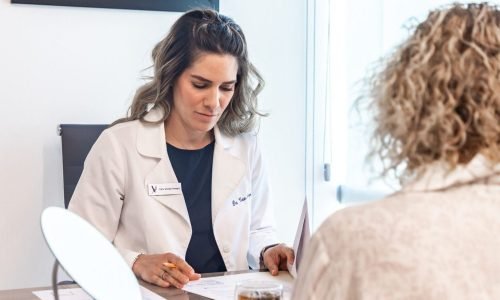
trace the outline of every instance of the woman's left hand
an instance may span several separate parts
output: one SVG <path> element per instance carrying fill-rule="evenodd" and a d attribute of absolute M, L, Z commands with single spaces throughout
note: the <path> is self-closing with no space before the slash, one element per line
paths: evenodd
<path fill-rule="evenodd" d="M 284 244 L 279 244 L 269 248 L 263 253 L 263 261 L 264 265 L 269 271 L 273 276 L 278 275 L 279 270 L 288 270 L 288 265 L 293 265 L 295 257 L 293 248 L 288 247 Z"/>

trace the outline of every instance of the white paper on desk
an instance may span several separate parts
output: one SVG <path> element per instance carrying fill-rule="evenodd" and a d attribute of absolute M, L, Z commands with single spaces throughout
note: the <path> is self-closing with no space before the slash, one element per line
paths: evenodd
<path fill-rule="evenodd" d="M 86 293 L 82 288 L 71 288 L 67 289 L 59 289 L 58 292 L 60 300 L 93 300 L 93 298 Z M 140 288 L 143 300 L 162 300 L 166 299 L 147 289 L 141 286 Z M 49 290 L 34 291 L 33 294 L 42 300 L 54 300 L 53 292 L 52 289 Z"/>
<path fill-rule="evenodd" d="M 304 199 L 304 202 L 295 238 L 293 247 L 295 255 L 295 260 L 293 265 L 288 265 L 288 269 L 291 275 L 295 278 L 297 277 L 298 268 L 300 267 L 300 263 L 302 259 L 305 250 L 311 236 L 309 224 L 308 211 L 307 199 Z"/>
<path fill-rule="evenodd" d="M 58 290 L 59 298 L 61 300 L 92 300 L 93 298 L 88 295 L 83 289 L 79 288 L 72 288 L 68 289 L 60 289 Z M 54 298 L 52 289 L 49 290 L 33 291 L 33 294 L 42 300 L 53 300 Z"/>
<path fill-rule="evenodd" d="M 293 286 L 293 278 L 287 271 L 281 271 L 278 276 L 273 276 L 268 272 L 254 272 L 230 275 L 202 278 L 198 280 L 189 282 L 183 289 L 186 291 L 206 297 L 219 300 L 233 300 L 234 298 L 236 283 L 248 280 L 257 280 L 275 282 L 281 283 L 283 285 L 284 293 L 284 299 L 290 299 Z"/>

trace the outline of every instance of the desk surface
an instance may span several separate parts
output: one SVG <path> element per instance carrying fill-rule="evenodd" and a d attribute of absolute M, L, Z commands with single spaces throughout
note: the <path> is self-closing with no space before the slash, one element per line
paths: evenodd
<path fill-rule="evenodd" d="M 164 288 L 153 285 L 140 280 L 139 279 L 139 283 L 143 286 L 161 296 L 168 298 L 168 300 L 202 300 L 211 299 L 202 296 L 186 292 L 186 291 L 175 288 Z M 10 290 L 6 290 L 0 291 L 0 300 L 39 300 L 39 298 L 32 293 L 34 291 L 51 289 L 51 287 L 40 287 L 36 288 L 31 288 Z M 221 273 L 216 273 L 202 274 L 202 277 L 207 277 L 225 275 L 252 272 L 256 271 L 249 271 L 241 271 Z M 72 288 L 79 287 L 75 284 L 70 284 L 68 285 L 60 285 L 58 289 Z"/>
<path fill-rule="evenodd" d="M 158 287 L 142 282 L 141 281 L 141 285 L 149 289 L 157 294 L 166 298 L 170 300 L 201 300 L 210 299 L 198 295 L 189 293 L 185 291 L 174 288 L 164 288 Z M 39 298 L 32 293 L 35 291 L 51 289 L 51 287 L 40 287 L 38 288 L 32 288 L 0 291 L 0 300 L 39 300 Z M 78 287 L 78 285 L 74 284 L 70 284 L 66 285 L 60 285 L 59 290 Z"/>

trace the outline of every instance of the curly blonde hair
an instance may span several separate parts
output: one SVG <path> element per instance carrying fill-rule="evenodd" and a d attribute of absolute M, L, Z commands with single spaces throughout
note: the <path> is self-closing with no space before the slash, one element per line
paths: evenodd
<path fill-rule="evenodd" d="M 418 175 L 419 167 L 437 161 L 446 161 L 451 169 L 468 162 L 478 153 L 487 151 L 486 155 L 494 162 L 500 162 L 500 13 L 496 7 L 484 3 L 463 5 L 457 4 L 430 12 L 426 20 L 417 26 L 412 34 L 387 61 L 382 70 L 372 77 L 370 87 L 371 104 L 374 114 L 373 150 L 371 157 L 378 156 L 384 164 L 383 177 L 389 173 L 401 180 Z"/>

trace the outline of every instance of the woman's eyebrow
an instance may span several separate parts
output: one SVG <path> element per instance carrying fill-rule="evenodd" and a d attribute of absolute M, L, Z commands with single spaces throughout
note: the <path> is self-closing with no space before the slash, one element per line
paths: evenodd
<path fill-rule="evenodd" d="M 211 83 L 212 83 L 212 81 L 201 76 L 197 75 L 189 75 L 193 78 L 204 82 Z M 231 80 L 233 81 L 228 81 L 222 83 L 224 84 L 233 84 L 237 82 L 236 80 Z"/>

